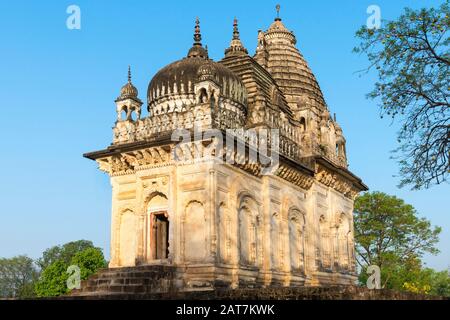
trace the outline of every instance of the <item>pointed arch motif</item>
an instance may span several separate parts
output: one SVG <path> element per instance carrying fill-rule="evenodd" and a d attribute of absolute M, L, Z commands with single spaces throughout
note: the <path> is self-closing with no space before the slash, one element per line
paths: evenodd
<path fill-rule="evenodd" d="M 148 212 L 151 211 L 167 209 L 168 207 L 168 198 L 165 193 L 158 191 L 151 191 L 146 197 L 144 201 L 145 206 L 145 210 Z"/>
<path fill-rule="evenodd" d="M 280 213 L 276 212 L 271 215 L 270 226 L 271 258 L 271 265 L 274 270 L 282 270 L 284 266 L 283 259 L 284 261 L 284 249 L 283 228 L 282 217 Z"/>
<path fill-rule="evenodd" d="M 120 211 L 119 218 L 119 233 L 118 240 L 119 238 L 118 248 L 119 266 L 134 266 L 136 262 L 136 248 L 137 240 L 136 233 L 137 223 L 137 219 L 134 211 L 127 208 Z"/>
<path fill-rule="evenodd" d="M 258 251 L 261 249 L 257 231 L 260 224 L 260 221 L 258 205 L 256 200 L 246 192 L 240 194 L 238 197 L 238 214 L 239 236 L 239 241 L 240 263 L 244 265 L 257 267 L 261 263 L 258 259 L 259 253 Z"/>
<path fill-rule="evenodd" d="M 232 262 L 232 248 L 237 245 L 233 230 L 233 224 L 230 213 L 227 206 L 224 202 L 221 202 L 218 209 L 219 223 L 219 253 L 220 261 L 227 264 Z"/>
<path fill-rule="evenodd" d="M 330 239 L 330 227 L 325 215 L 323 213 L 319 218 L 319 222 L 320 256 L 322 268 L 323 267 L 328 269 L 331 268 L 331 264 Z"/>
<path fill-rule="evenodd" d="M 342 269 L 350 269 L 352 262 L 352 251 L 353 253 L 352 245 L 352 218 L 343 212 L 338 214 L 336 241 L 335 243 L 338 253 L 338 258 L 337 260 Z"/>
<path fill-rule="evenodd" d="M 205 211 L 203 203 L 197 200 L 192 200 L 186 205 L 182 224 L 183 224 L 183 252 L 185 261 L 192 262 L 202 262 L 207 256 L 207 227 Z"/>
<path fill-rule="evenodd" d="M 290 253 L 290 266 L 292 272 L 298 272 L 305 273 L 305 264 L 306 236 L 305 232 L 306 226 L 306 219 L 305 214 L 296 207 L 292 207 L 289 211 L 288 216 L 289 235 Z"/>

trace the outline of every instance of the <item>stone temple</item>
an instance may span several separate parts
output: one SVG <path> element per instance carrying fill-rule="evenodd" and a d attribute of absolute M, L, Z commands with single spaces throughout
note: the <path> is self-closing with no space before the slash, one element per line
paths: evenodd
<path fill-rule="evenodd" d="M 108 268 L 90 280 L 90 291 L 98 291 L 103 282 L 105 291 L 116 283 L 122 285 L 117 291 L 127 291 L 126 285 L 139 284 L 142 292 L 184 291 L 207 290 L 217 288 L 247 288 L 352 285 L 356 279 L 353 226 L 353 202 L 358 193 L 367 189 L 360 179 L 348 170 L 345 139 L 341 128 L 329 111 L 318 83 L 304 58 L 297 48 L 295 34 L 287 29 L 279 17 L 264 31 L 258 31 L 256 53 L 251 55 L 240 40 L 237 19 L 234 23 L 231 42 L 222 60 L 215 62 L 209 58 L 207 47 L 203 47 L 199 21 L 195 23 L 194 44 L 183 58 L 164 67 L 150 80 L 147 91 L 147 112 L 143 113 L 141 100 L 129 74 L 128 80 L 115 101 L 117 117 L 113 130 L 113 143 L 104 150 L 88 153 L 84 156 L 96 161 L 100 169 L 110 176 L 112 192 L 111 259 Z M 276 147 L 255 161 L 251 156 L 261 141 L 249 133 L 278 132 Z M 267 173 L 267 162 L 270 152 L 277 157 L 277 164 Z M 192 139 L 174 139 L 174 132 L 192 133 Z M 226 143 L 227 132 L 234 132 L 232 143 Z M 141 274 L 141 282 L 127 279 L 127 274 L 136 279 Z M 276 139 L 268 135 L 267 141 Z"/>

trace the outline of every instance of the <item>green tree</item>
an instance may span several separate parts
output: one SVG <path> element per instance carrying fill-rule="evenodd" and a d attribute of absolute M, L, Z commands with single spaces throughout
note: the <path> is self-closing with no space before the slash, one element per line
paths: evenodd
<path fill-rule="evenodd" d="M 40 297 L 49 297 L 62 295 L 68 293 L 69 291 L 67 287 L 67 280 L 70 274 L 66 271 L 70 265 L 77 265 L 80 269 L 80 280 L 84 280 L 99 270 L 99 269 L 108 266 L 105 260 L 101 248 L 88 247 L 83 250 L 77 252 L 70 250 L 73 255 L 67 263 L 67 256 L 63 255 L 44 269 L 39 280 L 36 284 L 35 288 L 36 294 Z"/>
<path fill-rule="evenodd" d="M 385 278 L 389 280 L 385 288 L 408 291 L 421 294 L 429 294 L 431 291 L 431 273 L 428 271 L 434 271 L 431 269 L 423 269 L 421 261 L 416 257 L 411 257 L 399 264 L 388 266 L 382 273 Z"/>
<path fill-rule="evenodd" d="M 449 95 L 450 63 L 449 36 L 450 18 L 448 0 L 438 8 L 423 9 L 416 11 L 407 8 L 403 14 L 395 21 L 385 21 L 380 29 L 370 29 L 364 25 L 356 34 L 361 43 L 353 51 L 366 54 L 370 63 L 368 71 L 374 68 L 378 71 L 378 80 L 369 96 L 380 100 L 381 117 L 388 116 L 400 120 L 401 128 L 398 134 L 399 147 L 394 150 L 400 166 L 401 186 L 410 185 L 414 190 L 447 181 L 450 170 L 450 106 Z"/>
<path fill-rule="evenodd" d="M 360 280 L 365 281 L 365 271 L 368 266 L 375 265 L 380 266 L 383 287 L 401 289 L 395 279 L 396 275 L 404 269 L 408 272 L 412 270 L 420 270 L 420 259 L 424 253 L 438 254 L 438 250 L 435 245 L 439 242 L 440 227 L 432 227 L 430 222 L 424 218 L 419 218 L 417 212 L 413 206 L 405 203 L 402 199 L 379 192 L 367 192 L 356 199 L 354 209 L 355 248 L 357 255 L 357 261 L 362 269 Z"/>
<path fill-rule="evenodd" d="M 0 297 L 7 298 L 29 298 L 34 296 L 34 282 L 36 281 L 38 274 L 36 267 L 32 259 L 24 255 L 11 258 L 0 258 Z"/>
<path fill-rule="evenodd" d="M 448 271 L 444 271 L 438 272 L 433 271 L 431 277 L 431 294 L 441 296 L 450 297 L 450 274 Z"/>
<path fill-rule="evenodd" d="M 105 259 L 101 250 L 97 248 L 88 248 L 76 254 L 73 258 L 71 262 L 72 265 L 76 265 L 80 267 L 81 277 L 82 281 L 86 279 L 91 275 L 97 272 L 99 269 L 107 267 L 107 263 Z"/>
<path fill-rule="evenodd" d="M 85 249 L 94 247 L 92 241 L 84 240 L 75 241 L 69 242 L 63 245 L 56 246 L 46 249 L 43 253 L 42 257 L 37 260 L 37 264 L 43 271 L 50 265 L 54 262 L 58 260 L 63 260 L 67 264 L 69 264 L 75 254 Z"/>
<path fill-rule="evenodd" d="M 66 283 L 69 276 L 67 269 L 69 265 L 62 260 L 57 260 L 45 268 L 41 274 L 39 280 L 35 286 L 35 291 L 38 297 L 49 297 L 62 295 L 68 292 L 67 284 Z"/>
<path fill-rule="evenodd" d="M 419 259 L 413 259 L 406 263 L 390 270 L 391 274 L 390 281 L 388 288 L 397 289 L 408 291 L 415 293 L 428 294 L 438 296 L 443 296 L 450 297 L 450 278 L 447 271 L 438 272 L 430 268 L 424 268 Z"/>

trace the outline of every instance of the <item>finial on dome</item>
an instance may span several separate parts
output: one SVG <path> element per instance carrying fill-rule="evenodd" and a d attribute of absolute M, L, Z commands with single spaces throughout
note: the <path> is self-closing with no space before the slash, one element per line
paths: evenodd
<path fill-rule="evenodd" d="M 116 101 L 118 101 L 131 98 L 137 101 L 141 101 L 138 98 L 138 91 L 134 85 L 132 84 L 131 77 L 131 68 L 129 64 L 128 69 L 128 82 L 121 88 L 120 95 L 117 99 Z"/>
<path fill-rule="evenodd" d="M 190 58 L 194 57 L 198 57 L 206 59 L 208 59 L 208 54 L 206 49 L 202 47 L 201 41 L 202 39 L 200 31 L 200 24 L 199 19 L 197 16 L 195 23 L 194 42 L 193 46 L 189 51 L 187 56 Z"/>
<path fill-rule="evenodd" d="M 197 45 L 201 46 L 201 41 L 202 39 L 200 31 L 200 24 L 199 19 L 200 18 L 196 17 L 195 27 L 194 38 L 194 45 Z"/>
<path fill-rule="evenodd" d="M 248 54 L 248 52 L 245 48 L 240 40 L 238 26 L 238 22 L 237 18 L 234 18 L 233 25 L 233 36 L 230 45 L 230 47 L 225 50 L 225 55 L 227 56 L 231 54 Z"/>
<path fill-rule="evenodd" d="M 279 15 L 281 6 L 279 5 L 281 4 L 277 4 L 276 6 L 277 16 L 275 19 L 275 21 L 281 21 L 281 19 Z"/>
<path fill-rule="evenodd" d="M 234 40 L 238 40 L 241 38 L 239 38 L 238 21 L 236 17 L 234 18 L 233 27 L 233 38 Z"/>

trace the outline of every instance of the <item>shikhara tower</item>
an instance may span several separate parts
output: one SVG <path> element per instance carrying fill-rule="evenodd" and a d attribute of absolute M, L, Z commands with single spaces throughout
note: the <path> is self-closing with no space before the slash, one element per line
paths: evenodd
<path fill-rule="evenodd" d="M 150 81 L 147 92 L 147 115 L 141 113 L 142 103 L 129 75 L 116 101 L 117 120 L 113 129 L 113 143 L 105 150 L 89 153 L 84 156 L 98 162 L 100 169 L 110 174 L 112 187 L 111 268 L 132 267 L 162 265 L 172 268 L 173 286 L 180 290 L 206 289 L 221 286 L 231 287 L 288 286 L 350 284 L 356 280 L 353 235 L 353 202 L 356 195 L 367 187 L 348 170 L 344 136 L 341 128 L 331 116 L 316 79 L 296 46 L 296 38 L 278 16 L 266 31 L 259 31 L 255 56 L 251 56 L 240 40 L 237 19 L 233 24 L 232 40 L 221 61 L 215 62 L 209 58 L 207 48 L 203 48 L 199 20 L 195 23 L 194 44 L 185 57 L 162 68 Z M 223 133 L 228 129 L 279 129 L 279 164 L 273 174 L 262 175 L 262 164 L 250 161 L 248 154 L 252 142 L 243 138 L 244 150 L 235 150 L 224 144 L 225 154 L 236 160 L 234 164 L 221 161 L 210 147 L 219 137 L 202 137 L 180 144 L 171 137 L 176 128 L 193 131 L 194 126 L 203 130 L 216 129 Z"/>

